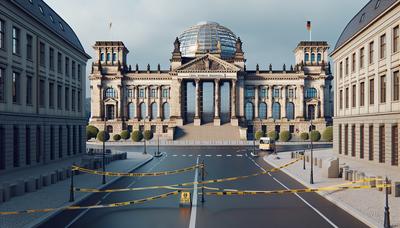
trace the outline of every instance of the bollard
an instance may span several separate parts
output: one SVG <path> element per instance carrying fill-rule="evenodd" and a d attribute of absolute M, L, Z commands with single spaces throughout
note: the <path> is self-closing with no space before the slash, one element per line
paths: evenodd
<path fill-rule="evenodd" d="M 374 176 L 369 177 L 373 180 L 371 180 L 369 181 L 369 185 L 374 188 L 375 187 L 376 187 L 377 182 Z"/>
<path fill-rule="evenodd" d="M 70 182 L 71 180 L 70 185 L 70 197 L 69 202 L 74 202 L 74 175 L 75 169 L 74 171 L 73 167 L 71 167 L 71 175 Z"/>
<path fill-rule="evenodd" d="M 384 181 L 382 177 L 380 176 L 377 177 L 378 181 L 377 179 L 376 184 L 376 185 L 380 186 L 378 185 L 383 185 L 384 183 Z M 383 188 L 382 187 L 378 187 L 378 191 L 383 191 Z"/>

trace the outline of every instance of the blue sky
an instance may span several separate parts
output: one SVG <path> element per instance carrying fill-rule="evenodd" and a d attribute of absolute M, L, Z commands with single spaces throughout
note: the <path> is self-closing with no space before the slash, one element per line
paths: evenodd
<path fill-rule="evenodd" d="M 352 17 L 366 4 L 368 0 L 250 0 L 243 1 L 239 0 L 98 0 L 94 1 L 80 0 L 44 0 L 65 19 L 78 35 L 87 53 L 93 55 L 92 46 L 96 40 L 122 40 L 130 51 L 128 62 L 133 65 L 137 63 L 144 69 L 148 62 L 154 69 L 160 62 L 162 69 L 168 69 L 174 40 L 183 30 L 203 20 L 215 21 L 229 28 L 242 39 L 248 69 L 254 69 L 258 62 L 261 69 L 266 69 L 271 62 L 274 68 L 280 69 L 284 62 L 288 65 L 293 64 L 294 60 L 293 50 L 300 40 L 308 40 L 308 34 L 305 26 L 307 20 L 311 20 L 313 29 L 313 40 L 321 40 L 328 41 L 332 50 L 341 32 Z M 111 29 L 107 28 L 110 22 L 114 23 Z M 87 65 L 92 65 L 90 60 Z"/>

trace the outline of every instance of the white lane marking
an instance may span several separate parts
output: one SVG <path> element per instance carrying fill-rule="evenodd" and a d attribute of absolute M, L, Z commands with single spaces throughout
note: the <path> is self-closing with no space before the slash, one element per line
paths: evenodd
<path fill-rule="evenodd" d="M 240 154 L 235 155 L 238 157 L 242 157 L 244 155 Z"/>
<path fill-rule="evenodd" d="M 221 154 L 219 154 L 215 156 L 219 157 L 223 157 L 222 156 Z"/>
<path fill-rule="evenodd" d="M 196 168 L 194 176 L 194 182 L 196 183 L 194 186 L 193 194 L 192 199 L 192 203 L 190 219 L 189 228 L 195 228 L 196 223 L 197 209 L 198 190 L 197 188 L 198 174 L 198 168 Z M 199 163 L 199 158 L 197 158 L 196 163 L 197 166 Z"/>
<path fill-rule="evenodd" d="M 192 157 L 194 155 L 191 154 L 189 155 L 188 156 L 188 157 Z"/>
<path fill-rule="evenodd" d="M 176 157 L 179 155 L 175 154 L 171 156 Z"/>
<path fill-rule="evenodd" d="M 233 155 L 229 154 L 225 156 L 230 157 Z"/>
<path fill-rule="evenodd" d="M 337 228 L 339 227 L 335 224 L 321 212 L 317 209 L 314 207 L 302 197 L 296 193 L 293 194 L 295 195 L 302 201 L 319 215 L 333 227 Z M 269 173 L 267 174 L 272 177 L 275 181 L 285 188 L 285 189 L 290 190 L 290 188 L 289 188 L 281 182 L 274 177 Z M 266 172 L 266 170 L 260 166 L 257 162 L 250 158 L 249 158 L 253 163 L 263 171 Z"/>
<path fill-rule="evenodd" d="M 184 154 L 181 155 L 184 157 L 186 157 L 186 155 Z"/>
<path fill-rule="evenodd" d="M 204 155 L 207 157 L 211 157 L 211 155 Z"/>
<path fill-rule="evenodd" d="M 197 157 L 201 157 L 200 153 L 199 155 L 198 153 Z"/>

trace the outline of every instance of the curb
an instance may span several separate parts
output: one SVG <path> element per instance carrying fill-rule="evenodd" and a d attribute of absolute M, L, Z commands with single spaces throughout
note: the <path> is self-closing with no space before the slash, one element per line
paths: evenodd
<path fill-rule="evenodd" d="M 332 203 L 345 211 L 364 223 L 370 227 L 383 227 L 383 224 L 379 224 L 375 221 L 371 219 L 370 219 L 360 212 L 349 205 L 345 203 L 330 196 L 324 195 L 323 192 L 315 192 L 324 198 Z M 291 173 L 290 171 L 285 168 L 281 169 L 281 171 L 308 188 L 310 188 L 310 185 L 304 181 L 292 174 Z M 267 160 L 268 155 L 267 155 L 263 157 L 263 160 L 272 166 L 276 168 L 280 166 L 275 164 L 271 161 Z"/>
<path fill-rule="evenodd" d="M 24 227 L 29 227 L 34 228 L 38 227 L 49 220 L 50 219 L 63 211 L 63 209 L 60 209 L 55 211 L 41 217 L 23 226 Z M 94 193 L 90 193 L 80 197 L 79 199 L 75 199 L 75 201 L 73 202 L 69 202 L 65 205 L 62 205 L 65 207 L 72 206 L 81 202 L 93 194 Z M 152 160 L 153 160 L 154 157 L 150 155 L 151 157 L 148 158 L 144 161 L 138 164 L 127 172 L 132 172 L 137 169 L 143 166 Z M 123 177 L 119 177 L 110 181 L 104 185 L 100 185 L 100 186 L 96 188 L 104 188 L 112 184 L 118 180 Z"/>

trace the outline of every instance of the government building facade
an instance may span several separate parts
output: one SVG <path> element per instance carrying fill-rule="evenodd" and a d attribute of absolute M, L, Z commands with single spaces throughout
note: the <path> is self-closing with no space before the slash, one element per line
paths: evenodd
<path fill-rule="evenodd" d="M 341 35 L 332 54 L 335 70 L 334 149 L 337 154 L 371 163 L 376 166 L 399 168 L 399 143 L 400 101 L 400 4 L 400 0 L 370 0 L 348 24 Z"/>
<path fill-rule="evenodd" d="M 87 121 L 84 115 L 83 101 L 85 96 L 85 74 L 86 62 L 90 57 L 85 52 L 77 36 L 65 21 L 42 0 L 9 0 L 0 2 L 0 174 L 7 172 L 57 161 L 81 154 L 86 151 L 85 128 Z"/>
<path fill-rule="evenodd" d="M 237 126 L 238 131 L 241 129 L 271 131 L 275 129 L 279 131 L 287 130 L 295 134 L 309 131 L 311 119 L 313 128 L 322 131 L 330 124 L 333 107 L 330 67 L 328 61 L 328 46 L 327 42 L 301 41 L 294 50 L 295 65 L 284 65 L 277 70 L 266 64 L 266 69 L 261 69 L 258 64 L 255 70 L 246 69 L 246 61 L 241 40 L 231 30 L 214 22 L 202 22 L 187 29 L 174 41 L 169 70 L 161 70 L 159 65 L 154 70 L 149 65 L 144 69 L 126 64 L 128 51 L 122 41 L 97 41 L 93 47 L 96 53 L 89 78 L 91 94 L 91 116 L 90 123 L 103 130 L 105 118 L 107 130 L 112 133 L 119 133 L 123 130 L 150 129 L 155 133 L 169 139 L 174 139 L 174 133 L 177 128 L 186 125 L 202 126 L 207 125 L 221 126 L 226 124 Z"/>

